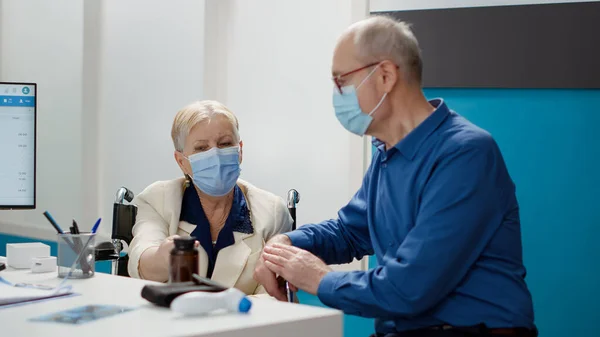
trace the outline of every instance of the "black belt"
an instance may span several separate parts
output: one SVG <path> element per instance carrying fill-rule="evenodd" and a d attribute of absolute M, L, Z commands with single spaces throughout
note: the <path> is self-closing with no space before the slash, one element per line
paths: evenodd
<path fill-rule="evenodd" d="M 488 336 L 492 337 L 495 336 L 502 337 L 500 336 L 525 337 L 537 337 L 538 335 L 537 329 L 519 328 L 489 328 L 482 324 L 481 325 L 470 327 L 456 327 L 449 325 L 442 325 L 393 333 L 372 335 L 378 337 L 416 337 L 431 331 L 433 330 L 438 331 L 458 332 L 463 334 L 466 336 Z"/>

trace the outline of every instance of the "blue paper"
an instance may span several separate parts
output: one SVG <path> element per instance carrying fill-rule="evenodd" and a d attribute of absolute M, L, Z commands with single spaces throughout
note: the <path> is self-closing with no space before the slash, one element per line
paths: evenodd
<path fill-rule="evenodd" d="M 70 324 L 78 325 L 94 321 L 100 319 L 128 312 L 136 309 L 132 307 L 125 307 L 113 305 L 88 305 L 67 310 L 45 315 L 31 319 L 31 321 L 40 322 L 52 322 Z"/>

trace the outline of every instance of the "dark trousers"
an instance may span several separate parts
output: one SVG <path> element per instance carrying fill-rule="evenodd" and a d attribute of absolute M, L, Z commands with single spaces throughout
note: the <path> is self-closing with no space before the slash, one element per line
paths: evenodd
<path fill-rule="evenodd" d="M 537 330 L 531 330 L 518 328 L 511 331 L 505 331 L 508 329 L 502 329 L 503 331 L 496 332 L 493 330 L 488 330 L 484 328 L 476 327 L 472 328 L 462 328 L 440 329 L 420 329 L 395 333 L 381 334 L 374 334 L 370 337 L 480 337 L 507 337 L 511 336 L 518 337 L 537 337 Z"/>
<path fill-rule="evenodd" d="M 459 331 L 453 330 L 428 330 L 423 329 L 419 330 L 415 330 L 407 332 L 386 334 L 374 334 L 370 337 L 465 337 L 467 336 L 472 337 L 477 335 L 468 334 Z"/>

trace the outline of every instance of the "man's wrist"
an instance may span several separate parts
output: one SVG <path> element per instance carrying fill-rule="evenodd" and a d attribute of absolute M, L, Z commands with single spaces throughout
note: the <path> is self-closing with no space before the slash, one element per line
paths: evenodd
<path fill-rule="evenodd" d="M 338 287 L 338 283 L 348 275 L 348 272 L 330 271 L 323 276 L 320 281 L 317 290 L 317 295 L 321 302 L 326 305 L 333 308 L 339 309 L 336 301 L 339 296 L 339 292 L 336 294 Z"/>
<path fill-rule="evenodd" d="M 317 279 L 318 281 L 314 290 L 313 296 L 318 294 L 318 290 L 326 275 L 333 271 L 330 267 L 328 267 L 318 271 L 318 275 Z"/>

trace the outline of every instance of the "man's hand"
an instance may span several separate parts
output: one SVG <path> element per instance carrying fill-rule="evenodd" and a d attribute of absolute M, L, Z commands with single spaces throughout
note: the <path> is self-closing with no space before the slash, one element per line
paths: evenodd
<path fill-rule="evenodd" d="M 257 263 L 254 271 L 253 278 L 264 287 L 268 294 L 281 301 L 287 301 L 287 298 L 285 286 L 281 279 L 278 279 L 276 274 L 266 267 L 264 257 L 264 251 Z M 291 246 L 291 240 L 285 235 L 277 235 L 270 240 L 265 247 L 269 247 L 274 244 L 279 244 Z"/>
<path fill-rule="evenodd" d="M 273 244 L 265 247 L 262 257 L 265 261 L 265 265 L 272 273 L 280 275 L 296 288 L 301 289 L 311 294 L 316 295 L 321 281 L 326 274 L 332 270 L 319 258 L 307 251 L 289 245 Z"/>

